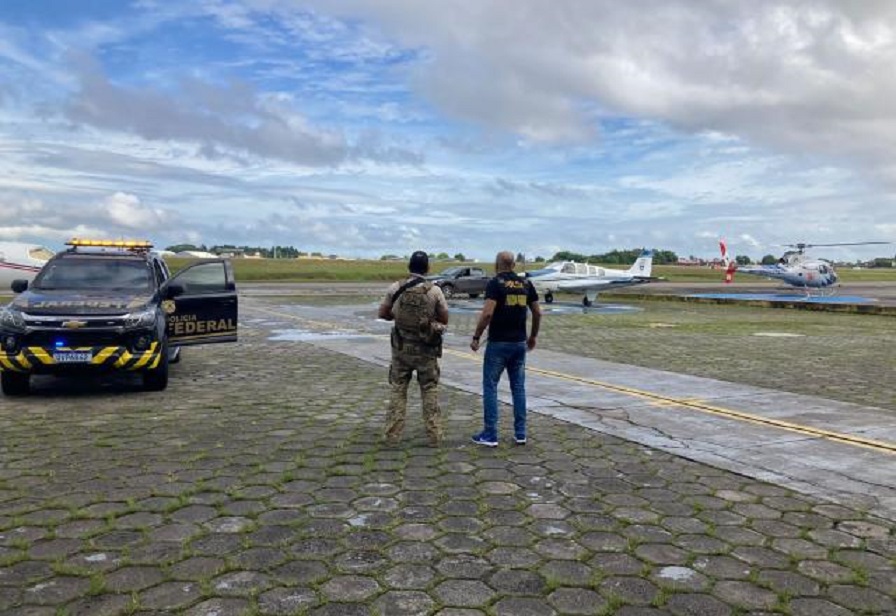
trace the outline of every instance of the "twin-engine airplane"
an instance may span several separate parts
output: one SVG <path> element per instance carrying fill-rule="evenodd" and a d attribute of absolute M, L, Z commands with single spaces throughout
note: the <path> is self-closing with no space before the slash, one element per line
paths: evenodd
<path fill-rule="evenodd" d="M 628 270 L 610 269 L 588 264 L 571 261 L 554 262 L 540 270 L 528 271 L 524 273 L 547 303 L 553 303 L 554 292 L 583 293 L 583 306 L 591 306 L 596 299 L 599 291 L 645 283 L 656 279 L 651 277 L 653 253 L 651 250 L 644 250 Z"/>
<path fill-rule="evenodd" d="M 8 290 L 13 280 L 19 279 L 32 280 L 43 266 L 55 253 L 51 250 L 40 245 L 16 242 L 0 242 L 0 290 Z"/>
<path fill-rule="evenodd" d="M 794 249 L 785 252 L 776 264 L 770 265 L 738 265 L 728 254 L 724 240 L 719 240 L 723 262 L 726 267 L 725 282 L 731 283 L 736 272 L 780 280 L 786 284 L 804 289 L 808 294 L 810 289 L 823 289 L 834 286 L 839 279 L 832 263 L 824 259 L 807 257 L 804 253 L 805 249 L 818 246 L 849 246 L 875 244 L 885 244 L 889 242 L 859 242 L 824 244 L 812 244 L 800 243 L 786 245 Z"/>

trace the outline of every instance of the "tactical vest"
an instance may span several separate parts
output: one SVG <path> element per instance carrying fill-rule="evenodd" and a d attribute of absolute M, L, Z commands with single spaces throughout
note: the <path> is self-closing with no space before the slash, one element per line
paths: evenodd
<path fill-rule="evenodd" d="M 432 283 L 426 282 L 414 286 L 405 290 L 393 306 L 394 324 L 403 339 L 410 342 L 419 342 L 425 344 L 432 344 L 432 329 L 433 311 L 432 300 L 426 296 L 432 288 Z"/>

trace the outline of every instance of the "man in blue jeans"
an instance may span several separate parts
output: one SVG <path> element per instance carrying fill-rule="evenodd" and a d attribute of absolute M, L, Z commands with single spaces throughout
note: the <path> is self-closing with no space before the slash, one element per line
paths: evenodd
<path fill-rule="evenodd" d="M 531 283 L 513 272 L 515 261 L 513 252 L 503 251 L 496 256 L 496 276 L 489 281 L 485 293 L 485 301 L 470 346 L 474 352 L 479 349 L 481 336 L 487 327 L 489 332 L 483 365 L 483 387 L 484 429 L 473 437 L 473 442 L 493 448 L 498 445 L 497 425 L 498 421 L 497 387 L 503 371 L 507 371 L 512 395 L 514 418 L 514 442 L 519 445 L 525 445 L 527 441 L 526 421 L 525 364 L 527 352 L 535 348 L 540 327 L 541 313 L 537 293 Z M 531 330 L 527 337 L 527 315 L 530 310 L 532 314 Z"/>

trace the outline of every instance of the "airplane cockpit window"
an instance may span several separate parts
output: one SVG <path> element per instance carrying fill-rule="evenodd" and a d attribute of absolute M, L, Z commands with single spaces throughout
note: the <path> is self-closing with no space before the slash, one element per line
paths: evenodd
<path fill-rule="evenodd" d="M 585 264 L 576 264 L 576 268 L 575 266 L 576 272 L 574 273 L 581 275 L 587 275 L 588 271 L 588 266 Z"/>
<path fill-rule="evenodd" d="M 574 263 L 564 263 L 563 267 L 562 268 L 562 273 L 574 274 L 576 271 L 576 264 Z"/>

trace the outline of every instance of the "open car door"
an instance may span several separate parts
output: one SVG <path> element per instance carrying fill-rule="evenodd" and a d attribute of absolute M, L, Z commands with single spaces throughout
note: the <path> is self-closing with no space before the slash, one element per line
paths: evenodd
<path fill-rule="evenodd" d="M 225 258 L 198 262 L 180 271 L 166 282 L 169 291 L 168 298 L 162 303 L 167 316 L 167 334 L 170 347 L 237 341 L 238 300 L 231 262 Z"/>

